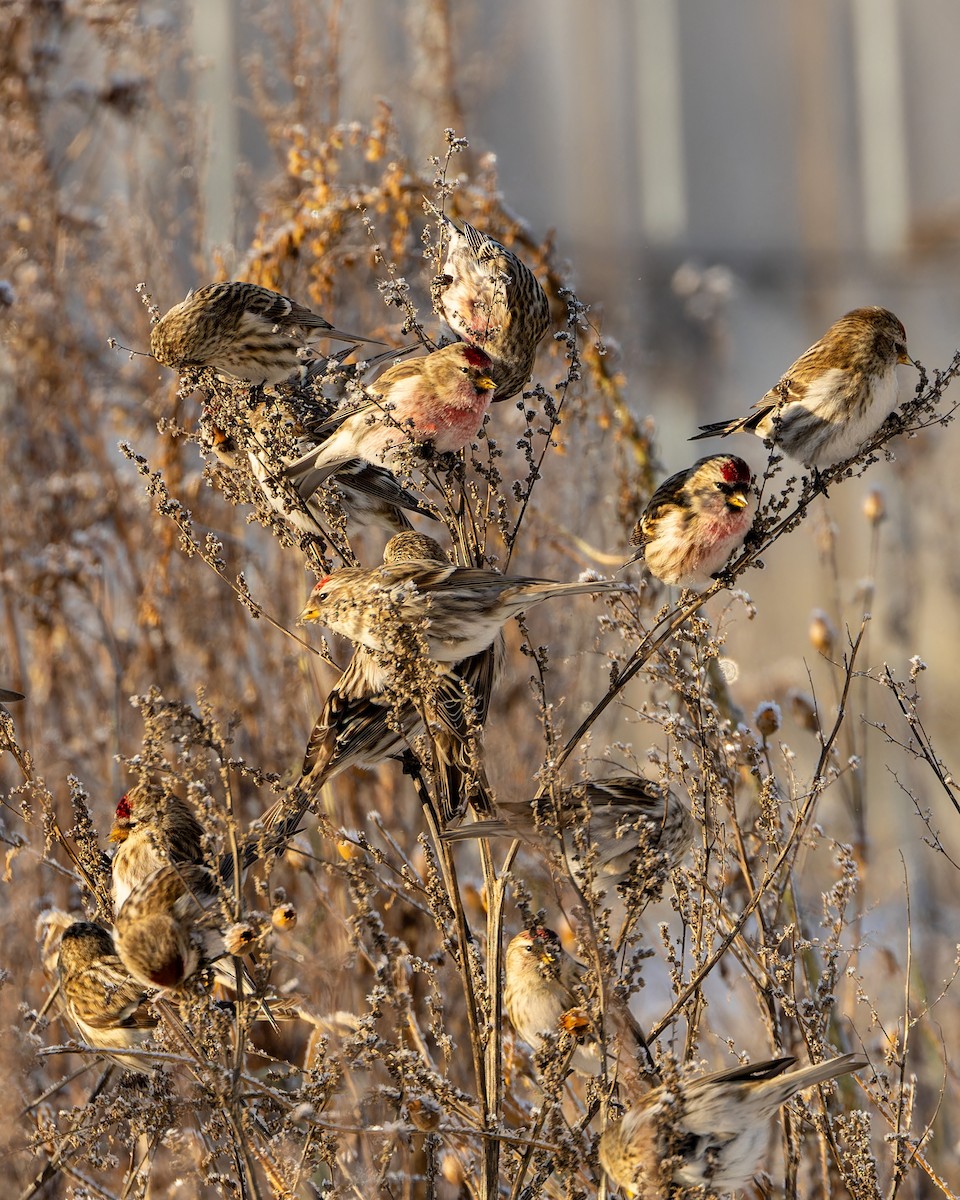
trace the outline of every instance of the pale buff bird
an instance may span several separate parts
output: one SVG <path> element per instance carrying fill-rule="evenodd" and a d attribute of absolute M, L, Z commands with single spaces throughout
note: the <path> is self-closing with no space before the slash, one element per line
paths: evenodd
<path fill-rule="evenodd" d="M 796 1060 L 791 1056 L 740 1066 L 670 1086 L 662 1086 L 638 1097 L 621 1118 L 607 1126 L 600 1140 L 599 1157 L 605 1172 L 616 1185 L 642 1200 L 668 1200 L 674 1185 L 705 1189 L 708 1194 L 724 1194 L 749 1186 L 757 1170 L 768 1138 L 768 1123 L 779 1107 L 798 1092 L 865 1067 L 867 1060 L 856 1054 L 846 1054 L 828 1061 L 789 1071 Z"/>
<path fill-rule="evenodd" d="M 692 440 L 748 431 L 781 447 L 790 457 L 810 467 L 825 468 L 853 456 L 896 408 L 898 395 L 897 364 L 911 364 L 903 323 L 891 312 L 877 305 L 853 310 L 836 321 L 825 334 L 786 370 L 778 383 L 743 418 L 706 424 Z"/>
<path fill-rule="evenodd" d="M 598 1034 L 585 1008 L 584 969 L 564 951 L 556 932 L 543 926 L 535 926 L 516 935 L 507 946 L 504 997 L 504 1007 L 517 1034 L 537 1052 L 547 1051 L 554 1045 L 557 1053 L 563 1053 L 565 1045 L 573 1048 L 570 1064 L 576 1072 L 590 1076 L 599 1075 L 601 1068 L 601 1049 Z M 610 1035 L 616 1034 L 628 1048 L 642 1047 L 646 1055 L 646 1045 L 639 1028 L 624 1004 L 618 1004 L 611 1011 Z"/>

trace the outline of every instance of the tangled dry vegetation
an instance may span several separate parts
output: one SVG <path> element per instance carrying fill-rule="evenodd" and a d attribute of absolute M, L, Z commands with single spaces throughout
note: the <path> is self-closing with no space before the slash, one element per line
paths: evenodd
<path fill-rule="evenodd" d="M 869 598 L 850 632 L 816 631 L 836 694 L 813 701 L 800 678 L 792 716 L 771 702 L 747 720 L 724 670 L 724 639 L 731 624 L 763 619 L 746 593 L 752 569 L 780 554 L 821 500 L 774 455 L 764 478 L 755 538 L 733 563 L 731 580 L 680 599 L 648 578 L 617 600 L 549 605 L 507 628 L 507 672 L 495 695 L 486 733 L 486 763 L 495 795 L 512 800 L 548 794 L 560 783 L 636 771 L 688 797 L 697 828 L 692 854 L 672 872 L 653 860 L 610 910 L 595 889 L 576 890 L 558 857 L 505 841 L 453 844 L 437 840 L 416 788 L 396 763 L 340 776 L 324 789 L 317 816 L 283 857 L 263 859 L 222 903 L 255 944 L 255 979 L 271 998 L 274 1027 L 255 1003 L 223 1005 L 201 979 L 159 1004 L 151 1075 L 131 1072 L 78 1046 L 33 933 L 34 918 L 51 906 L 110 923 L 108 831 L 118 795 L 147 780 L 187 800 L 203 822 L 210 860 L 237 852 L 256 818 L 290 790 L 314 719 L 349 649 L 302 633 L 293 624 L 321 562 L 380 560 L 376 541 L 308 543 L 272 511 L 244 467 L 229 471 L 213 456 L 195 385 L 231 410 L 237 390 L 211 377 L 178 382 L 148 359 L 105 349 L 107 338 L 142 347 L 149 336 L 135 281 L 164 309 L 213 270 L 176 279 L 161 226 L 180 236 L 191 206 L 189 173 L 173 175 L 159 205 L 143 203 L 145 182 L 130 165 L 125 195 L 88 212 L 78 202 L 98 168 L 97 152 L 136 115 L 155 124 L 165 154 L 186 114 L 160 103 L 148 78 L 104 69 L 105 86 L 77 95 L 89 140 L 80 145 L 54 46 L 93 47 L 103 64 L 122 63 L 135 35 L 142 63 L 167 53 L 161 35 L 92 9 L 22 4 L 12 16 L 3 74 L 4 204 L 7 242 L 0 442 L 5 471 L 2 528 L 3 685 L 28 695 L 0 709 L 6 948 L 2 973 L 5 1171 L 18 1196 L 574 1196 L 599 1193 L 598 1133 L 630 1095 L 612 1061 L 598 1080 L 563 1075 L 564 1045 L 544 1058 L 513 1037 L 502 1008 L 503 945 L 520 927 L 544 920 L 587 965 L 582 1002 L 599 1030 L 613 1000 L 629 999 L 662 1076 L 789 1053 L 804 1061 L 862 1049 L 871 1068 L 789 1106 L 771 1130 L 767 1164 L 776 1196 L 953 1196 L 956 1076 L 938 1031 L 956 1034 L 953 944 L 922 966 L 865 955 L 861 883 L 869 858 L 860 772 L 867 753 L 853 697 L 868 686 L 885 714 L 874 742 L 926 770 L 909 796 L 937 858 L 946 861 L 923 788 L 942 789 L 957 808 L 956 786 L 925 732 L 918 690 L 923 663 L 880 665 L 868 658 Z M 438 228 L 423 213 L 424 194 L 513 247 L 536 271 L 551 299 L 552 323 L 527 394 L 495 410 L 465 461 L 427 470 L 423 488 L 459 561 L 561 579 L 619 562 L 658 472 L 646 425 L 633 418 L 614 354 L 599 347 L 588 310 L 562 282 L 554 254 L 505 209 L 491 170 L 453 136 L 427 176 L 405 157 L 385 108 L 367 128 L 284 124 L 276 108 L 269 123 L 286 169 L 237 275 L 293 296 L 392 345 L 442 333 L 429 303 Z M 832 497 L 902 439 L 948 421 L 958 359 L 929 377 L 856 459 L 824 473 Z M 853 845 L 822 819 L 826 798 L 841 796 Z M 877 540 L 883 515 L 875 500 L 868 526 Z"/>

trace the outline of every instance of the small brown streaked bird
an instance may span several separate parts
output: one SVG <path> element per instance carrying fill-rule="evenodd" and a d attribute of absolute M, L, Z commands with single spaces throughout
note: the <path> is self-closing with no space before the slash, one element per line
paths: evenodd
<path fill-rule="evenodd" d="M 514 616 L 554 596 L 618 592 L 628 590 L 628 585 L 612 580 L 561 583 L 535 578 L 502 576 L 488 569 L 456 567 L 447 562 L 421 559 L 373 568 L 342 568 L 317 582 L 299 621 L 319 623 L 372 650 L 389 652 L 416 644 L 419 636 L 431 661 L 443 664 L 458 663 L 491 646 L 503 625 Z"/>
<path fill-rule="evenodd" d="M 531 800 L 498 800 L 495 818 L 459 827 L 446 833 L 445 840 L 454 841 L 487 837 L 518 837 L 535 845 L 558 844 L 571 875 L 582 889 L 591 881 L 603 891 L 622 887 L 633 881 L 651 885 L 662 878 L 662 870 L 676 868 L 692 844 L 695 824 L 686 805 L 668 788 L 638 776 L 626 775 L 581 782 L 558 790 L 555 800 L 549 793 Z"/>
<path fill-rule="evenodd" d="M 136 1071 L 149 1073 L 152 1069 L 148 1059 L 122 1052 L 140 1046 L 150 1038 L 158 1023 L 150 1007 L 144 987 L 132 978 L 117 955 L 113 940 L 108 930 L 92 922 L 80 921 L 69 925 L 61 934 L 58 964 L 58 974 L 65 1012 L 86 1044 L 102 1051 L 122 1065 Z"/>
<path fill-rule="evenodd" d="M 827 468 L 854 455 L 896 409 L 899 385 L 896 372 L 897 364 L 912 364 L 903 324 L 890 310 L 872 305 L 850 311 L 833 324 L 822 337 L 788 368 L 778 383 L 743 418 L 704 425 L 694 438 L 721 437 L 740 432 L 750 432 L 781 447 L 790 457 L 813 469 Z"/>
<path fill-rule="evenodd" d="M 196 288 L 155 323 L 151 332 L 151 352 L 159 362 L 176 370 L 207 367 L 255 386 L 280 382 L 307 364 L 311 344 L 320 338 L 361 344 L 374 339 L 338 330 L 325 319 L 289 297 L 257 285 L 240 282 L 223 282 Z"/>
<path fill-rule="evenodd" d="M 749 1186 L 758 1168 L 768 1136 L 768 1120 L 796 1093 L 866 1066 L 867 1060 L 856 1054 L 846 1054 L 825 1062 L 788 1071 L 796 1061 L 792 1056 L 749 1064 L 672 1085 L 662 1085 L 639 1097 L 620 1119 L 607 1126 L 600 1139 L 599 1160 L 611 1181 L 639 1200 L 668 1200 L 674 1185 L 704 1189 L 710 1195 L 729 1193 Z"/>
<path fill-rule="evenodd" d="M 563 950 L 557 933 L 544 926 L 534 926 L 519 933 L 509 943 L 506 949 L 504 1007 L 517 1034 L 538 1053 L 550 1048 L 549 1038 L 560 1039 L 565 1032 L 575 1039 L 570 1064 L 578 1074 L 597 1076 L 601 1069 L 600 1041 L 584 1005 L 585 995 L 583 988 L 584 968 Z M 625 1005 L 616 1007 L 612 1030 L 623 1040 L 628 1039 L 645 1046 L 639 1029 Z"/>
<path fill-rule="evenodd" d="M 238 957 L 252 947 L 252 930 L 245 945 L 225 931 L 217 883 L 211 871 L 194 864 L 169 863 L 157 869 L 133 890 L 116 916 L 116 949 L 125 967 L 134 978 L 146 986 L 167 990 L 177 989 L 202 968 L 212 967 L 216 981 L 249 997 L 255 990 L 252 980 Z"/>
<path fill-rule="evenodd" d="M 673 474 L 657 488 L 637 524 L 631 539 L 638 550 L 627 563 L 642 559 L 652 575 L 663 582 L 683 588 L 705 589 L 718 577 L 732 556 L 743 545 L 756 514 L 756 499 L 749 465 L 737 456 L 718 455 L 701 458 L 691 468 Z"/>
<path fill-rule="evenodd" d="M 201 863 L 203 858 L 203 829 L 189 804 L 157 786 L 141 783 L 132 788 L 122 796 L 116 807 L 115 819 L 109 838 L 118 845 L 111 864 L 114 913 L 118 913 L 131 892 L 164 863 Z"/>
<path fill-rule="evenodd" d="M 463 814 L 469 804 L 479 812 L 489 812 L 488 786 L 482 764 L 482 733 L 493 689 L 503 669 L 504 648 L 502 635 L 488 648 L 442 672 L 429 670 L 417 688 L 397 681 L 397 660 L 359 644 L 329 695 L 310 735 L 294 798 L 278 802 L 259 822 L 269 847 L 294 835 L 309 805 L 325 784 L 348 768 L 372 769 L 390 758 L 400 758 L 419 735 L 428 732 L 433 756 L 434 789 L 440 822 L 445 826 Z M 435 538 L 407 531 L 392 538 L 384 550 L 384 565 L 389 567 L 413 561 L 449 565 L 449 559 Z"/>
<path fill-rule="evenodd" d="M 446 259 L 432 287 L 438 312 L 458 337 L 485 350 L 492 360 L 491 375 L 497 384 L 494 401 L 498 403 L 517 395 L 531 377 L 538 345 L 549 326 L 549 302 L 537 278 L 515 253 L 465 221 L 459 225 L 426 201 L 427 209 L 440 221 L 447 244 Z"/>
<path fill-rule="evenodd" d="M 204 438 L 220 462 L 235 471 L 245 454 L 250 471 L 271 508 L 299 532 L 326 539 L 340 519 L 345 520 L 348 538 L 363 528 L 385 529 L 391 534 L 411 529 L 408 513 L 436 519 L 436 514 L 386 468 L 357 459 L 343 465 L 324 487 L 302 496 L 287 472 L 293 464 L 319 449 L 329 432 L 325 433 L 338 408 L 325 394 L 328 387 L 341 395 L 357 385 L 357 370 L 407 353 L 406 347 L 375 356 L 364 364 L 344 364 L 344 353 L 310 363 L 301 380 L 291 381 L 283 396 L 252 392 L 248 401 L 225 407 L 221 397 L 208 399 L 201 425 Z"/>
<path fill-rule="evenodd" d="M 456 342 L 423 356 L 393 365 L 365 388 L 366 398 L 357 405 L 340 408 L 320 434 L 317 447 L 293 462 L 286 470 L 304 499 L 356 458 L 393 469 L 415 465 L 426 455 L 460 452 L 478 435 L 496 386 L 490 374 L 491 360 L 481 348 Z"/>

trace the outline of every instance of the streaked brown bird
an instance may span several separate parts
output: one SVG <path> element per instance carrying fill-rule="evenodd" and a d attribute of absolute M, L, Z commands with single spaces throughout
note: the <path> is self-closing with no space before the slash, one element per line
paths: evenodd
<path fill-rule="evenodd" d="M 605 1172 L 616 1185 L 642 1200 L 668 1200 L 674 1185 L 704 1189 L 711 1195 L 732 1192 L 749 1186 L 758 1168 L 768 1136 L 767 1124 L 778 1108 L 798 1092 L 867 1066 L 867 1060 L 856 1054 L 849 1054 L 788 1072 L 796 1059 L 786 1057 L 740 1066 L 673 1085 L 664 1085 L 638 1097 L 622 1118 L 606 1126 L 599 1143 L 599 1158 Z"/>
<path fill-rule="evenodd" d="M 570 1066 L 580 1074 L 594 1076 L 601 1071 L 601 1047 L 597 1032 L 585 1007 L 588 997 L 584 986 L 585 969 L 564 950 L 556 933 L 545 926 L 536 926 L 522 931 L 511 940 L 506 949 L 504 1007 L 517 1034 L 537 1052 L 544 1052 L 561 1042 L 564 1032 L 573 1038 Z M 624 1046 L 646 1046 L 638 1027 L 624 1004 L 611 1010 L 614 1018 L 610 1032 L 616 1033 Z"/>
<path fill-rule="evenodd" d="M 131 892 L 158 868 L 167 863 L 201 863 L 203 859 L 203 828 L 190 805 L 175 795 L 153 784 L 139 783 L 123 795 L 116 806 L 115 819 L 109 838 L 118 845 L 111 864 L 114 913 L 118 913 Z"/>
<path fill-rule="evenodd" d="M 570 874 L 583 890 L 591 881 L 603 891 L 637 883 L 658 893 L 664 871 L 677 866 L 691 846 L 695 825 L 687 807 L 671 790 L 655 782 L 631 774 L 581 782 L 531 800 L 498 800 L 495 819 L 479 821 L 447 832 L 444 839 L 452 841 L 486 837 L 517 837 L 539 846 L 555 845 L 562 853 Z"/>
<path fill-rule="evenodd" d="M 149 1039 L 158 1022 L 149 1005 L 147 991 L 131 977 L 116 953 L 112 937 L 106 929 L 92 922 L 82 921 L 70 924 L 62 933 L 58 962 L 58 975 L 65 1011 L 87 1045 L 102 1050 L 122 1065 L 136 1071 L 151 1072 L 149 1059 L 122 1052 L 140 1046 Z"/>
<path fill-rule="evenodd" d="M 478 435 L 496 385 L 490 374 L 491 360 L 482 349 L 456 342 L 423 356 L 391 366 L 365 389 L 365 398 L 357 404 L 341 408 L 326 426 L 317 431 L 317 446 L 286 468 L 302 497 L 307 498 L 325 481 L 356 459 L 406 472 L 434 453 L 459 453 Z"/>
<path fill-rule="evenodd" d="M 637 524 L 631 539 L 637 550 L 629 562 L 643 559 L 650 573 L 663 582 L 685 588 L 703 589 L 709 586 L 745 541 L 756 515 L 756 500 L 750 467 L 744 460 L 729 454 L 701 458 L 691 467 L 672 475 L 657 488 Z"/>
<path fill-rule="evenodd" d="M 502 670 L 504 647 L 500 636 L 494 645 L 441 673 L 433 668 L 408 680 L 402 661 L 360 645 L 327 698 L 308 742 L 299 781 L 292 798 L 281 801 L 261 819 L 260 828 L 274 831 L 267 844 L 294 835 L 307 808 L 325 784 L 350 767 L 372 769 L 390 757 L 402 757 L 415 738 L 427 731 L 432 751 L 434 791 L 441 825 L 461 817 L 469 804 L 478 812 L 489 812 L 489 791 L 482 759 L 482 733 L 493 688 Z M 391 538 L 384 553 L 385 566 L 422 561 L 450 564 L 441 546 L 431 537 L 410 532 Z"/>
<path fill-rule="evenodd" d="M 514 252 L 466 222 L 458 225 L 426 200 L 427 209 L 440 221 L 447 244 L 446 260 L 432 287 L 437 309 L 458 338 L 483 348 L 492 360 L 490 373 L 496 384 L 495 403 L 517 395 L 531 377 L 538 345 L 549 325 L 549 301 L 536 277 Z"/>
<path fill-rule="evenodd" d="M 776 386 L 766 393 L 746 417 L 704 425 L 692 440 L 748 431 L 779 446 L 792 458 L 811 468 L 825 468 L 853 456 L 896 408 L 898 394 L 897 365 L 910 363 L 904 327 L 895 314 L 884 308 L 873 306 L 854 309 L 835 322 L 824 335 L 787 369 Z"/>
<path fill-rule="evenodd" d="M 237 471 L 245 454 L 249 470 L 272 509 L 281 515 L 296 531 L 329 540 L 332 528 L 345 521 L 348 539 L 364 528 L 384 529 L 392 534 L 412 528 L 407 514 L 417 514 L 436 520 L 436 514 L 386 468 L 357 459 L 343 465 L 325 486 L 302 496 L 288 473 L 292 465 L 317 450 L 327 436 L 338 405 L 324 394 L 327 386 L 340 395 L 359 387 L 354 364 L 344 364 L 343 359 L 353 349 L 310 363 L 302 380 L 292 381 L 282 397 L 255 391 L 246 401 L 227 409 L 221 397 L 208 398 L 204 424 L 210 446 L 222 464 Z M 392 349 L 367 361 L 367 367 L 406 352 Z"/>
<path fill-rule="evenodd" d="M 251 996 L 255 985 L 238 957 L 252 947 L 252 932 L 241 926 L 235 936 L 225 931 L 217 880 L 212 872 L 194 864 L 167 864 L 156 870 L 132 891 L 116 916 L 116 947 L 123 964 L 133 977 L 144 985 L 168 990 L 178 988 L 202 968 L 211 967 L 217 981 L 229 988 Z"/>
<path fill-rule="evenodd" d="M 400 562 L 371 569 L 345 567 L 318 581 L 300 617 L 301 622 L 317 622 L 372 650 L 392 652 L 420 645 L 433 663 L 457 663 L 489 647 L 507 620 L 549 598 L 562 595 L 595 594 L 627 590 L 627 585 L 611 580 L 560 583 L 536 578 L 503 576 L 486 569 L 459 567 L 426 559 Z"/>
<path fill-rule="evenodd" d="M 307 364 L 311 344 L 320 338 L 364 344 L 374 339 L 341 331 L 317 314 L 287 296 L 251 283 L 223 282 L 194 289 L 154 324 L 151 333 L 151 352 L 159 362 L 175 369 L 210 367 L 223 374 L 257 385 L 278 383 Z"/>

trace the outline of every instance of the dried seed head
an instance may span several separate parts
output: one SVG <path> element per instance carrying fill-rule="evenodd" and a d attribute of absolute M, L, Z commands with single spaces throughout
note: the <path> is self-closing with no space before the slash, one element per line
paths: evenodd
<path fill-rule="evenodd" d="M 760 704 L 755 712 L 753 720 L 758 731 L 765 740 L 777 732 L 781 725 L 781 712 L 779 706 L 771 700 Z"/>
<path fill-rule="evenodd" d="M 589 1015 L 582 1007 L 576 1007 L 567 1010 L 561 1014 L 559 1021 L 560 1028 L 578 1040 L 582 1040 L 591 1033 L 591 1023 Z"/>
<path fill-rule="evenodd" d="M 866 495 L 863 505 L 863 513 L 867 520 L 875 526 L 881 523 L 886 517 L 886 504 L 884 492 L 878 488 L 872 488 Z"/>
<path fill-rule="evenodd" d="M 302 842 L 298 841 L 288 846 L 284 856 L 284 865 L 296 871 L 306 872 L 311 871 L 314 859 L 312 855 Z"/>
<path fill-rule="evenodd" d="M 272 923 L 275 929 L 282 931 L 287 931 L 292 929 L 297 925 L 298 915 L 296 909 L 293 904 L 288 903 L 277 904 L 272 913 Z"/>
<path fill-rule="evenodd" d="M 361 847 L 348 838 L 344 837 L 337 840 L 336 845 L 337 850 L 340 856 L 344 861 L 349 862 L 354 860 L 362 856 L 364 852 Z"/>
<path fill-rule="evenodd" d="M 256 933 L 250 925 L 245 923 L 238 923 L 229 927 L 224 934 L 224 946 L 227 954 L 234 956 L 241 956 L 252 948 L 256 940 Z"/>
<path fill-rule="evenodd" d="M 836 636 L 834 628 L 827 615 L 821 610 L 817 609 L 812 612 L 809 628 L 809 637 L 812 645 L 823 657 L 830 657 L 833 652 Z"/>
<path fill-rule="evenodd" d="M 789 694 L 789 700 L 794 720 L 805 730 L 812 733 L 819 733 L 819 723 L 815 704 L 811 696 L 796 689 Z"/>
<path fill-rule="evenodd" d="M 441 1164 L 441 1174 L 447 1182 L 457 1187 L 461 1187 L 466 1179 L 466 1173 L 463 1165 L 457 1155 L 451 1152 L 444 1155 Z"/>

